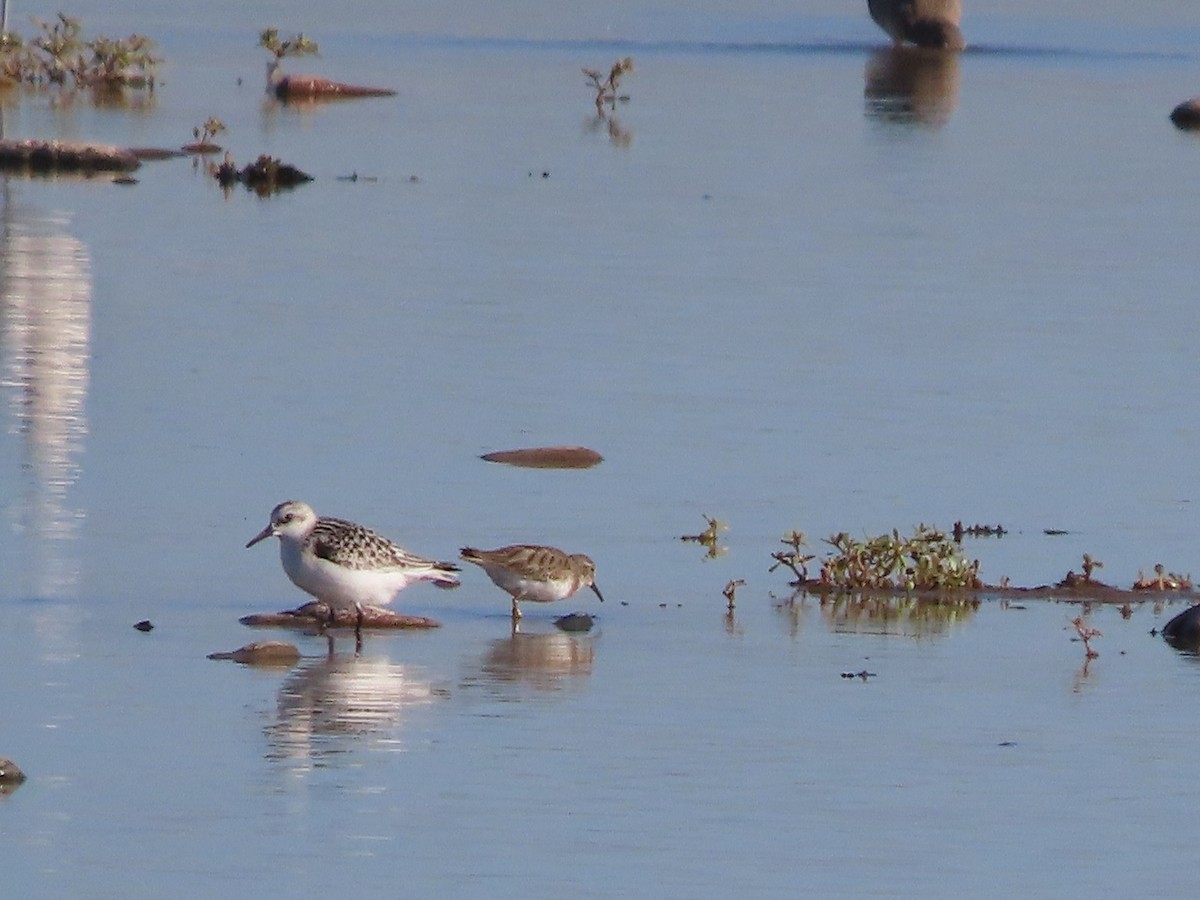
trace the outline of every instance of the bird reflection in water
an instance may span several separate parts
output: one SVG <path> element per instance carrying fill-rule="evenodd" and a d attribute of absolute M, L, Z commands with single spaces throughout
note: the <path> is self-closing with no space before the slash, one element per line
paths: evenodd
<path fill-rule="evenodd" d="M 27 583 L 19 586 L 42 598 L 71 595 L 78 586 L 79 564 L 68 559 L 66 544 L 76 538 L 83 514 L 68 504 L 68 492 L 79 476 L 87 424 L 85 404 L 89 383 L 91 280 L 89 255 L 85 244 L 66 233 L 66 220 L 41 216 L 34 211 L 13 204 L 7 182 L 3 186 L 2 232 L 0 236 L 0 384 L 8 398 L 10 433 L 19 434 L 23 443 L 22 496 L 12 506 L 17 515 L 16 531 L 29 546 L 18 556 L 27 568 Z"/>
<path fill-rule="evenodd" d="M 481 683 L 493 686 L 519 684 L 527 685 L 539 690 L 558 690 L 577 679 L 591 675 L 594 659 L 596 638 L 592 636 L 558 631 L 543 633 L 530 633 L 514 630 L 509 637 L 492 640 L 478 667 L 478 674 L 465 679 L 467 684 Z"/>
<path fill-rule="evenodd" d="M 866 116 L 886 122 L 909 123 L 939 127 L 948 122 L 957 105 L 960 54 L 915 47 L 899 46 L 880 49 L 872 54 L 866 65 L 864 93 Z"/>
<path fill-rule="evenodd" d="M 303 770 L 315 766 L 337 754 L 366 749 L 397 751 L 404 749 L 401 731 L 410 713 L 449 694 L 422 677 L 415 667 L 396 664 L 386 658 L 349 655 L 331 655 L 309 661 L 292 671 L 279 689 L 276 721 L 267 727 L 270 759 L 286 761 Z"/>

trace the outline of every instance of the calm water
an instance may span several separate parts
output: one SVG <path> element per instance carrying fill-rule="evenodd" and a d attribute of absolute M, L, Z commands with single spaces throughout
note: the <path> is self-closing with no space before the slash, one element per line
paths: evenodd
<path fill-rule="evenodd" d="M 25 92 L 0 95 L 4 135 L 176 147 L 212 114 L 230 127 L 220 138 L 241 164 L 269 152 L 316 175 L 314 183 L 266 202 L 240 190 L 226 196 L 187 158 L 144 165 L 133 188 L 72 179 L 5 182 L 0 277 L 0 503 L 5 531 L 0 546 L 0 745 L 31 777 L 0 805 L 5 883 L 23 896 L 209 896 L 247 888 L 291 895 L 432 896 L 1183 896 L 1192 886 L 1177 858 L 1194 847 L 1193 717 L 1174 713 L 1194 698 L 1200 667 L 1150 634 L 1183 605 L 1094 610 L 1100 656 L 1085 667 L 1068 603 L 841 611 L 791 593 L 769 558 L 783 532 L 871 534 L 921 523 L 1003 522 L 1009 536 L 967 544 L 988 582 L 1051 583 L 1091 553 L 1121 587 L 1155 565 L 1194 570 L 1200 404 L 1194 246 L 1200 215 L 1190 189 L 1200 144 L 1165 120 L 1174 104 L 1196 93 L 1200 11 L 1164 2 L 1049 16 L 1029 2 L 963 20 L 971 51 L 938 66 L 893 57 L 858 2 L 807 4 L 622 4 L 568 12 L 553 4 L 412 9 L 381 3 L 226 5 L 135 14 L 133 2 L 74 7 L 91 32 L 152 34 L 169 62 L 155 97 L 115 109 Z M 451 559 L 459 546 L 542 540 L 594 556 L 604 594 L 528 611 L 521 635 L 510 635 L 507 598 L 474 570 L 453 595 L 416 586 L 397 605 L 444 623 L 433 632 L 368 636 L 363 656 L 294 634 L 306 657 L 293 670 L 254 671 L 204 656 L 278 633 L 247 631 L 237 617 L 299 603 L 271 548 L 241 548 L 287 496 L 375 527 L 419 552 Z M 317 38 L 323 55 L 287 67 L 401 90 L 397 98 L 296 109 L 266 103 L 256 31 L 271 24 Z M 490 466 L 476 457 L 493 449 L 584 443 L 607 457 L 592 471 L 548 472 Z M 638 64 L 614 120 L 597 122 L 579 67 L 605 68 L 626 53 Z M 719 559 L 677 538 L 703 529 L 705 513 L 731 523 Z M 575 608 L 599 615 L 590 635 L 559 634 L 550 619 Z M 732 620 L 720 589 L 743 578 Z"/>

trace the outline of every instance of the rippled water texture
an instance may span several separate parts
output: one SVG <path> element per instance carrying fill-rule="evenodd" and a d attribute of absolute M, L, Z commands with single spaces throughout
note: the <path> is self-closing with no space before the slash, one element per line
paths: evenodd
<path fill-rule="evenodd" d="M 1187 896 L 1196 792 L 1186 775 L 1198 733 L 1189 709 L 1200 668 L 1156 634 L 1189 601 L 1142 599 L 1084 609 L 1056 593 L 942 603 L 795 595 L 771 557 L 785 532 L 802 529 L 819 557 L 839 530 L 860 537 L 931 524 L 1004 524 L 1007 534 L 963 543 L 988 584 L 1052 585 L 1091 555 L 1101 579 L 1124 589 L 1156 565 L 1187 575 L 1196 553 L 1198 366 L 1194 247 L 1200 216 L 1190 188 L 1200 143 L 1166 121 L 1176 103 L 1196 93 L 1200 12 L 1161 2 L 1055 11 L 1027 2 L 964 11 L 967 52 L 948 58 L 892 50 L 859 3 L 519 6 L 359 3 L 140 8 L 125 1 L 72 8 L 91 33 L 152 35 L 167 61 L 157 90 L 102 104 L 56 90 L 0 90 L 2 135 L 177 148 L 211 115 L 229 127 L 218 138 L 239 165 L 269 153 L 314 175 L 314 182 L 273 198 L 220 188 L 193 158 L 146 162 L 127 187 L 102 179 L 5 177 L 0 231 L 0 678 L 0 747 L 30 778 L 0 800 L 5 886 L 18 897 L 207 897 L 246 891 L 294 896 L 1014 897 Z M 239 617 L 298 606 L 272 541 L 243 549 L 285 498 L 373 527 L 418 553 L 452 560 L 460 547 L 542 542 L 593 557 L 605 603 L 586 591 L 555 605 L 528 604 L 514 633 L 508 597 L 472 566 L 454 593 L 414 585 L 394 605 L 440 628 L 367 634 L 359 657 L 350 636 L 243 627 Z M 394 98 L 285 106 L 264 96 L 258 31 L 271 25 L 318 40 L 321 57 L 284 61 L 287 69 L 399 90 Z M 497 450 L 579 446 L 604 456 L 590 468 L 529 468 L 481 460 Z M 248 667 L 206 656 L 269 638 L 295 641 L 304 656 L 292 667 Z M 635 59 L 624 102 L 598 116 L 581 68 L 606 69 L 625 55 Z M 705 515 L 729 524 L 714 552 L 679 538 L 705 529 Z M 576 610 L 596 618 L 588 633 L 559 631 L 552 619 Z M 1097 634 L 1088 660 L 1074 619 Z"/>

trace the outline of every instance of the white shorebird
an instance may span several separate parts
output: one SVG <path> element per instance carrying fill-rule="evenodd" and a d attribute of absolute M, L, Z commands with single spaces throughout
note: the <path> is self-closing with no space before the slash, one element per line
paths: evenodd
<path fill-rule="evenodd" d="M 458 587 L 458 565 L 417 556 L 368 528 L 346 520 L 318 516 L 310 505 L 300 501 L 284 501 L 272 510 L 269 524 L 246 544 L 247 549 L 272 536 L 280 538 L 280 556 L 285 573 L 296 586 L 328 605 L 332 623 L 338 609 L 354 609 L 356 614 L 356 646 L 361 648 L 361 632 L 364 605 L 378 606 L 390 603 L 401 590 L 417 581 L 429 581 L 440 587 Z"/>
<path fill-rule="evenodd" d="M 521 617 L 519 601 L 550 602 L 561 600 L 571 596 L 584 586 L 590 587 L 603 603 L 604 598 L 595 583 L 595 565 L 588 556 L 581 554 L 568 554 L 554 547 L 525 544 L 518 544 L 487 551 L 465 546 L 461 551 L 461 558 L 482 567 L 495 584 L 510 594 L 512 601 L 512 618 L 515 624 Z"/>

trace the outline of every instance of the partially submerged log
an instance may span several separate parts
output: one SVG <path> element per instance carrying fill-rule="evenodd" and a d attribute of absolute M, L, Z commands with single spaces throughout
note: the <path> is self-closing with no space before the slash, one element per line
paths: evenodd
<path fill-rule="evenodd" d="M 82 142 L 27 140 L 0 140 L 0 169 L 25 170 L 39 174 L 59 173 L 128 172 L 137 169 L 141 165 L 137 155 L 130 150 L 113 145 Z"/>
<path fill-rule="evenodd" d="M 300 650 L 295 645 L 284 641 L 272 640 L 250 643 L 234 651 L 210 653 L 207 658 L 211 660 L 230 660 L 247 665 L 290 667 L 300 660 Z"/>
<path fill-rule="evenodd" d="M 304 75 L 288 75 L 281 72 L 278 59 L 268 60 L 267 70 L 268 91 L 281 100 L 332 99 L 348 99 L 366 97 L 394 96 L 397 92 L 391 89 L 347 84 L 318 76 Z"/>
<path fill-rule="evenodd" d="M 516 466 L 535 468 L 590 468 L 600 463 L 604 459 L 598 452 L 582 446 L 532 448 L 493 452 L 480 456 L 485 461 L 503 463 Z"/>
<path fill-rule="evenodd" d="M 253 627 L 284 627 L 308 630 L 330 627 L 341 628 L 355 628 L 357 616 L 353 610 L 342 608 L 335 610 L 331 620 L 329 606 L 323 602 L 313 600 L 295 609 L 272 613 L 253 614 L 238 619 L 241 624 Z M 430 618 L 408 615 L 375 606 L 363 606 L 363 627 L 374 629 L 431 628 L 440 627 L 440 623 Z"/>

